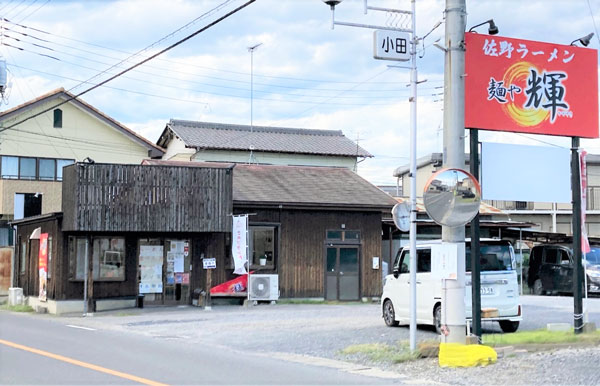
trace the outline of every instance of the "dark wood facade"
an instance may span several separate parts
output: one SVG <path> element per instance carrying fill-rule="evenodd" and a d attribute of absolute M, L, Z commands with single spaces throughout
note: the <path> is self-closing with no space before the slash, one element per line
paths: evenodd
<path fill-rule="evenodd" d="M 249 218 L 250 225 L 275 224 L 279 227 L 279 248 L 275 271 L 262 270 L 256 273 L 277 273 L 279 277 L 280 297 L 285 298 L 325 298 L 325 252 L 327 244 L 348 245 L 344 241 L 327 240 L 327 231 L 349 230 L 360 231 L 360 237 L 357 244 L 359 250 L 359 259 L 360 297 L 376 297 L 382 295 L 381 270 L 372 268 L 372 257 L 381 257 L 381 229 L 382 213 L 377 211 L 354 211 L 306 209 L 264 209 L 239 207 L 234 204 L 235 214 L 256 213 Z"/>
<path fill-rule="evenodd" d="M 231 231 L 230 215 L 232 210 L 232 168 L 214 167 L 176 167 L 78 163 L 64 168 L 62 206 L 64 215 L 63 224 L 63 231 L 110 232 L 223 232 Z"/>

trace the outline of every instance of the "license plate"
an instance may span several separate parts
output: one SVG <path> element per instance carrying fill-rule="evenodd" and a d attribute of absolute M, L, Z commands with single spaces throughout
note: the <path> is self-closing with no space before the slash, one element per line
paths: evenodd
<path fill-rule="evenodd" d="M 480 291 L 481 295 L 494 295 L 494 288 L 490 287 L 481 287 Z"/>

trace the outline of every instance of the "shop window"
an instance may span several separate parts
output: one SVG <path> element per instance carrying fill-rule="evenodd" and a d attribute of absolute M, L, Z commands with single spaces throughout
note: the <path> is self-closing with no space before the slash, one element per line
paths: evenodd
<path fill-rule="evenodd" d="M 20 270 L 20 274 L 24 274 L 25 273 L 26 257 L 26 251 L 27 253 L 26 246 L 26 241 L 25 243 L 24 241 L 19 244 L 21 245 L 20 252 L 20 264 L 19 266 Z"/>
<path fill-rule="evenodd" d="M 92 243 L 93 281 L 125 281 L 125 242 L 124 238 L 108 238 L 94 238 Z M 85 276 L 85 263 L 87 248 L 87 240 L 84 238 L 69 237 L 69 254 L 71 270 L 71 280 L 83 280 Z"/>
<path fill-rule="evenodd" d="M 255 225 L 249 225 L 249 247 L 251 268 L 265 268 L 274 269 L 277 252 L 276 250 L 277 246 L 277 241 L 278 226 Z"/>

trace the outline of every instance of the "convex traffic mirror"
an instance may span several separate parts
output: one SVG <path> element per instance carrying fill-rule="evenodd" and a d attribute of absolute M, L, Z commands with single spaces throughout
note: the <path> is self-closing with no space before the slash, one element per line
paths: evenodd
<path fill-rule="evenodd" d="M 469 173 L 461 169 L 449 168 L 440 170 L 431 176 L 425 186 L 424 195 L 424 205 L 427 213 L 437 224 L 452 227 L 464 226 L 473 219 L 478 212 L 480 207 L 481 197 L 481 191 L 480 186 L 476 179 Z"/>

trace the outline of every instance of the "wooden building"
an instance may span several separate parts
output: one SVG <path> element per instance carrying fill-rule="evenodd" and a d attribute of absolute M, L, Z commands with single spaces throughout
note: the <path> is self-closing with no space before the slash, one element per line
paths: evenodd
<path fill-rule="evenodd" d="M 234 278 L 231 254 L 231 214 L 249 214 L 250 269 L 256 273 L 277 275 L 281 298 L 317 298 L 352 300 L 379 296 L 381 292 L 381 230 L 382 212 L 389 212 L 395 200 L 346 168 L 306 167 L 228 164 L 147 160 L 143 165 L 75 164 L 64 169 L 63 212 L 28 218 L 14 222 L 17 227 L 17 264 L 14 277 L 32 306 L 47 308 L 52 313 L 83 311 L 84 291 L 89 299 L 89 311 L 134 306 L 137 297 L 143 293 L 146 304 L 191 304 L 194 292 L 208 289 L 207 270 L 203 269 L 203 258 L 215 258 L 217 268 L 210 271 L 210 282 L 214 285 Z M 40 285 L 39 243 L 43 238 L 47 243 L 47 279 L 44 287 Z M 40 288 L 45 288 L 46 301 L 40 300 Z"/>

